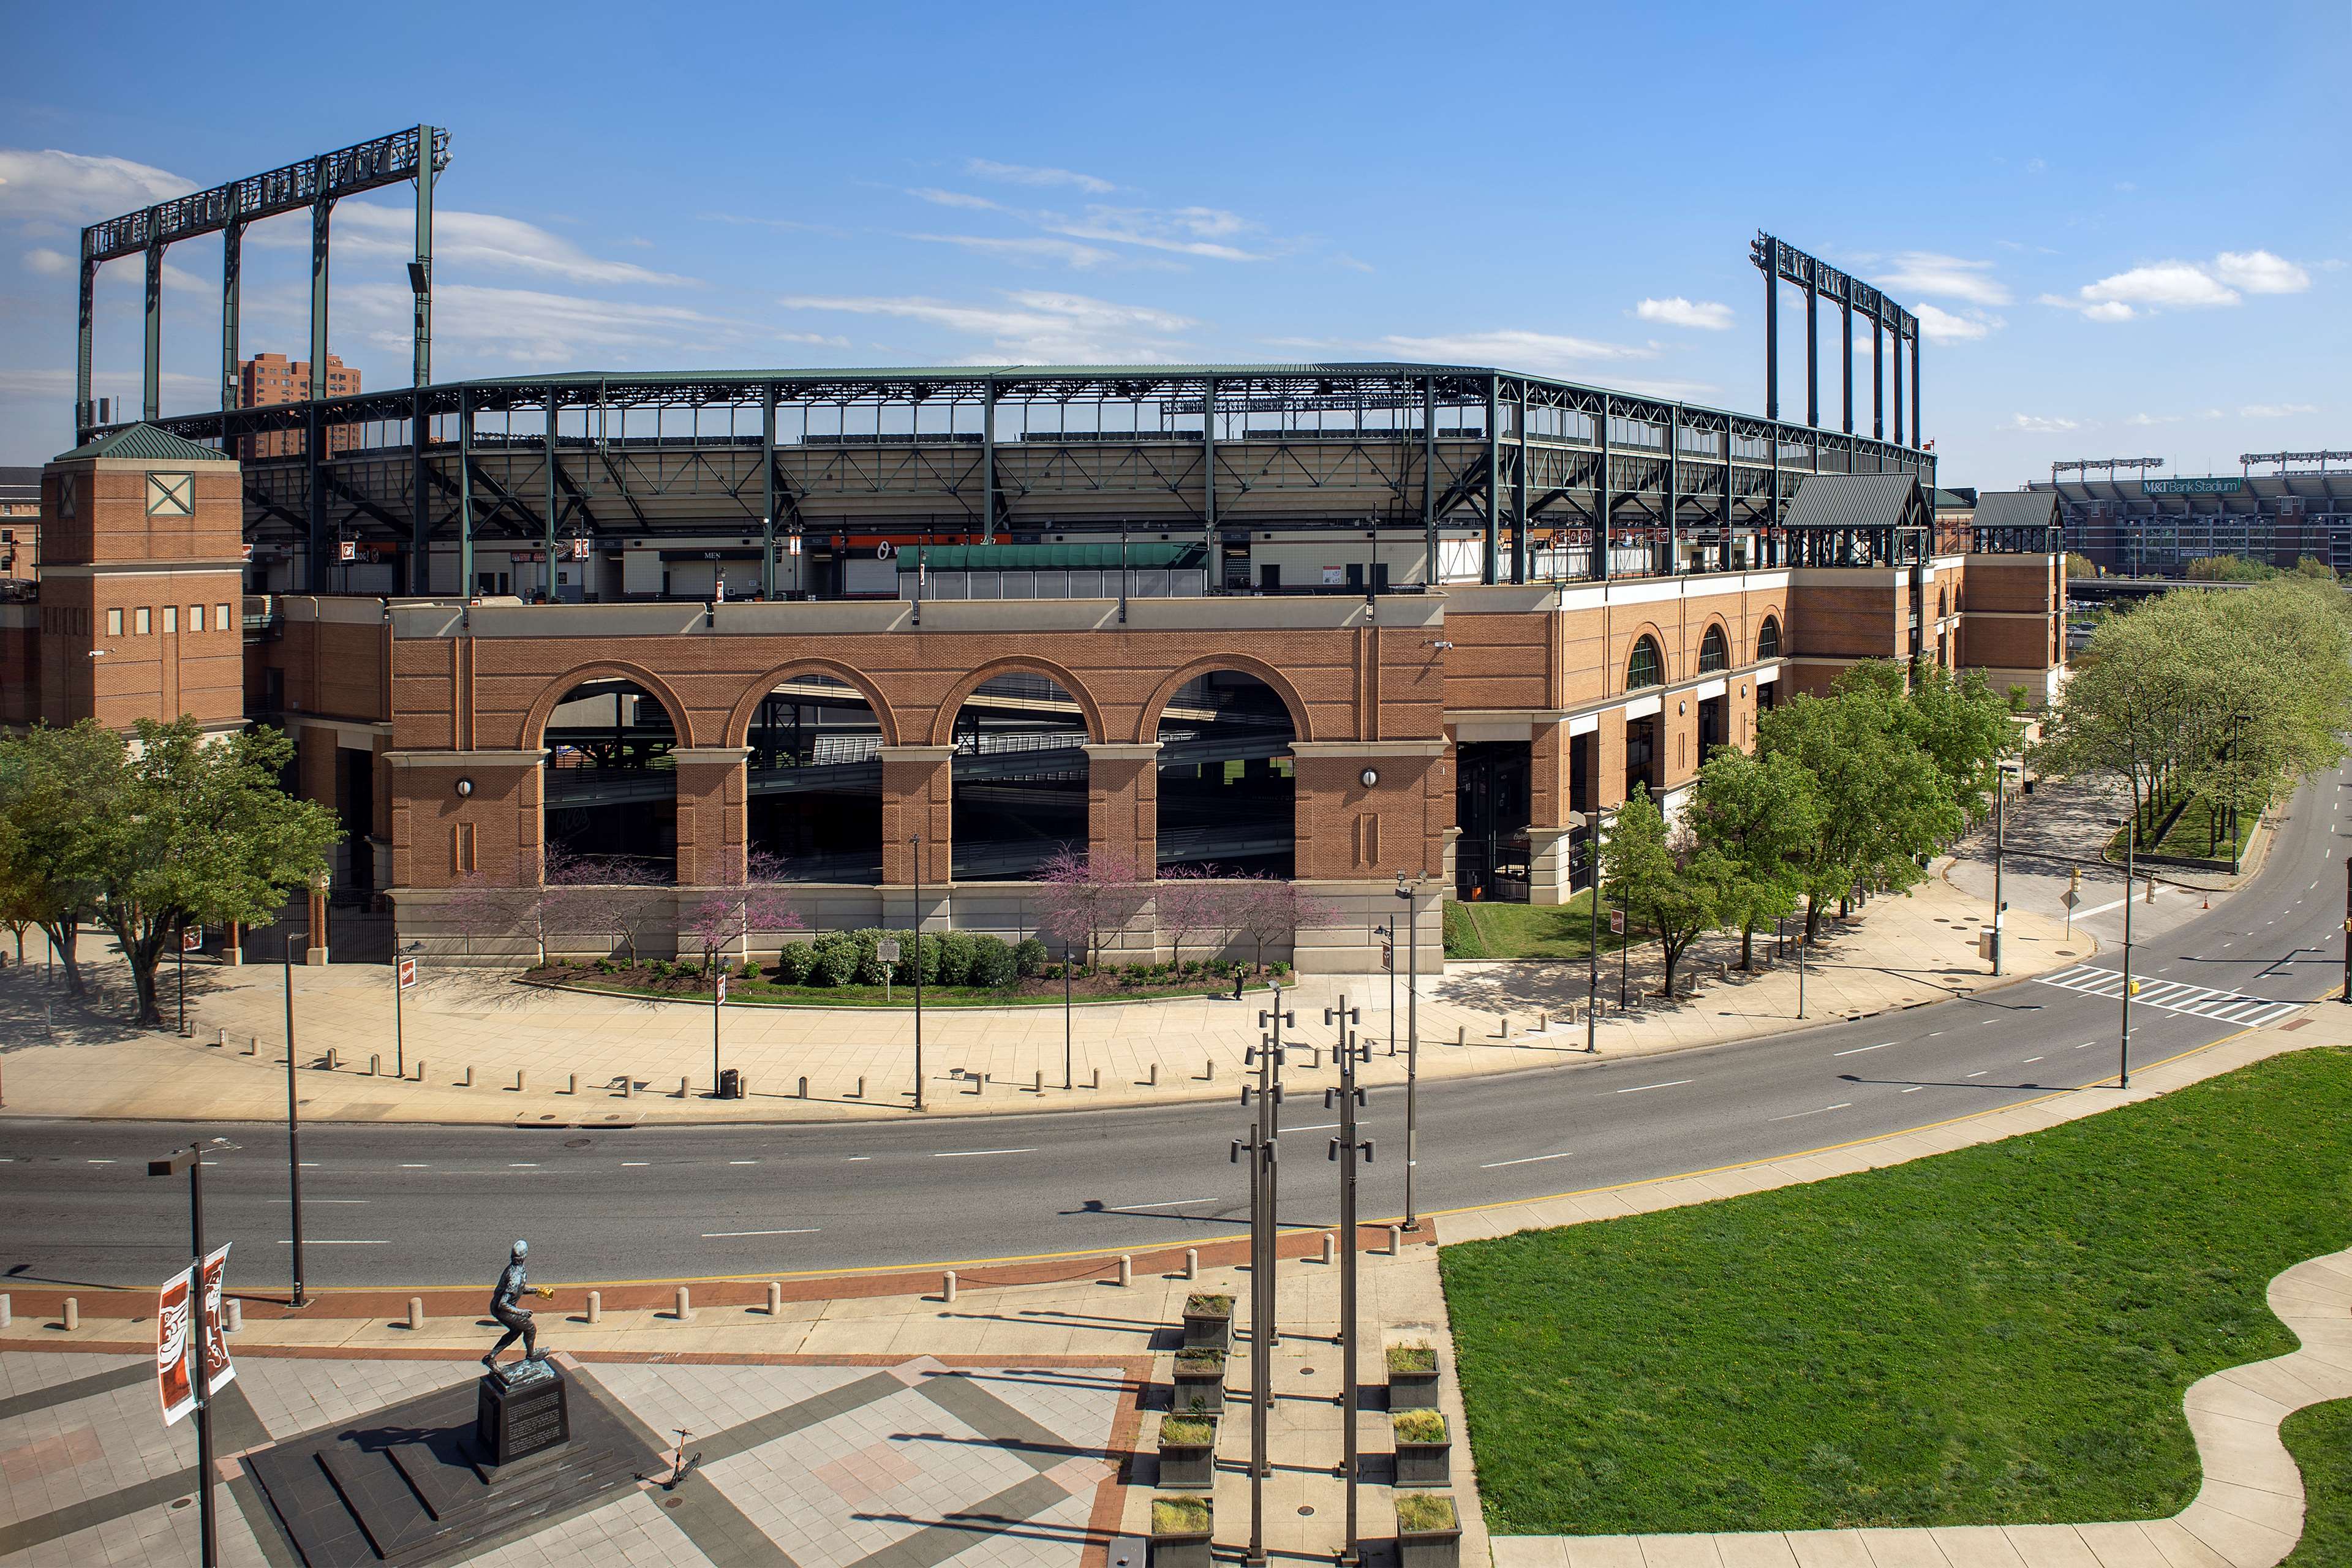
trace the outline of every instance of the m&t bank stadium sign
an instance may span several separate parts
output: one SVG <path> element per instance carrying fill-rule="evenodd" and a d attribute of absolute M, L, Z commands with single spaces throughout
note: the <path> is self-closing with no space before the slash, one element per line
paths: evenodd
<path fill-rule="evenodd" d="M 2235 494 L 2242 491 L 2244 480 L 2241 478 L 2222 477 L 2158 479 L 2142 480 L 2143 494 L 2150 496 L 2182 496 Z"/>

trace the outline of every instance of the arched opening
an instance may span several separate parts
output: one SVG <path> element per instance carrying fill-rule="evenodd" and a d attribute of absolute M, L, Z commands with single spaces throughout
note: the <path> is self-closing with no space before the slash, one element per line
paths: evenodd
<path fill-rule="evenodd" d="M 1626 689 L 1632 691 L 1662 685 L 1664 681 L 1663 661 L 1658 644 L 1654 637 L 1644 634 L 1635 644 L 1628 662 Z"/>
<path fill-rule="evenodd" d="M 1758 663 L 1780 658 L 1781 632 L 1780 625 L 1777 617 L 1766 616 L 1758 633 L 1756 657 Z"/>
<path fill-rule="evenodd" d="M 807 670 L 787 676 L 761 699 L 747 731 L 749 847 L 764 879 L 801 882 L 879 883 L 882 878 L 880 721 L 858 689 L 831 675 Z"/>
<path fill-rule="evenodd" d="M 1728 666 L 1727 639 L 1720 625 L 1710 625 L 1704 633 L 1701 644 L 1698 665 L 1699 673 L 1704 674 L 1724 671 Z"/>
<path fill-rule="evenodd" d="M 1219 669 L 1191 679 L 1174 694 L 1158 719 L 1157 862 L 1161 876 L 1175 868 L 1214 868 L 1219 873 L 1254 872 L 1288 879 L 1294 869 L 1296 777 L 1290 748 L 1297 736 L 1289 710 L 1279 695 L 1256 676 Z"/>
<path fill-rule="evenodd" d="M 952 728 L 952 876 L 959 880 L 1027 879 L 1065 847 L 1084 851 L 1088 842 L 1088 733 L 1085 711 L 1075 697 L 1049 676 L 1024 670 L 997 675 L 977 687 L 959 708 Z"/>
<path fill-rule="evenodd" d="M 543 839 L 551 875 L 561 860 L 604 862 L 663 882 L 675 879 L 677 850 L 675 762 L 677 727 L 658 699 L 632 679 L 600 676 L 579 684 L 554 706 L 542 737 L 549 753 L 543 773 Z"/>
<path fill-rule="evenodd" d="M 1660 783 L 1662 721 L 1658 704 L 1654 700 L 1647 705 L 1654 710 L 1644 715 L 1627 718 L 1624 758 L 1626 773 L 1625 793 L 1629 795 L 1638 787 L 1654 791 Z M 1654 638 L 1645 634 L 1637 640 L 1627 662 L 1626 689 L 1630 692 L 1663 686 L 1664 678 L 1661 651 Z"/>

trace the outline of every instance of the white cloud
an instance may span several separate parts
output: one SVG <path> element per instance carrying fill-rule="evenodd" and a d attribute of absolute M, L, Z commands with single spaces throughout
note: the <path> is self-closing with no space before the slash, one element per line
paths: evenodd
<path fill-rule="evenodd" d="M 1068 185 L 1094 195 L 1107 194 L 1118 188 L 1110 182 L 1085 174 L 1058 168 L 1019 165 L 972 158 L 966 161 L 966 171 L 975 176 L 1007 183 L 1038 186 Z"/>
<path fill-rule="evenodd" d="M 1172 359 L 1184 331 L 1198 324 L 1193 319 L 1149 307 L 1125 305 L 1075 294 L 1038 290 L 1007 292 L 1004 305 L 963 304 L 919 296 L 794 296 L 781 300 L 785 309 L 882 316 L 921 322 L 958 333 L 986 338 L 1012 362 L 1031 363 L 1141 362 Z"/>
<path fill-rule="evenodd" d="M 155 167 L 120 158 L 73 153 L 54 150 L 0 149 L 0 213 L 10 216 L 54 220 L 78 226 L 127 213 L 196 189 L 194 182 Z"/>
<path fill-rule="evenodd" d="M 1059 261 L 1077 270 L 1088 270 L 1122 260 L 1111 251 L 1067 239 L 1040 237 L 998 237 L 923 233 L 914 233 L 903 237 L 921 242 L 951 245 L 977 254 L 998 256 L 1017 262 Z"/>
<path fill-rule="evenodd" d="M 1255 226 L 1230 211 L 1197 206 L 1174 209 L 1117 208 L 1090 205 L 1084 218 L 1074 220 L 1049 214 L 1040 225 L 1049 232 L 1078 239 L 1124 244 L 1206 258 L 1242 261 L 1264 259 L 1263 256 L 1224 242 Z"/>
<path fill-rule="evenodd" d="M 1948 342 L 1980 340 L 2007 324 L 2003 319 L 1974 308 L 1960 313 L 1949 312 L 1924 300 L 1916 309 L 1921 332 L 1930 342 Z"/>
<path fill-rule="evenodd" d="M 436 351 L 459 361 L 467 357 L 520 362 L 535 370 L 578 366 L 586 354 L 622 352 L 662 356 L 667 363 L 742 342 L 754 335 L 744 323 L 676 306 L 598 299 L 542 291 L 436 282 L 434 323 Z M 404 283 L 359 284 L 337 289 L 338 311 L 352 313 L 370 342 L 388 351 L 405 352 L 410 343 L 412 297 Z"/>
<path fill-rule="evenodd" d="M 2307 404 L 2253 404 L 2242 406 L 2238 412 L 2241 417 L 2253 419 L 2265 419 L 2289 417 L 2301 415 L 2317 414 L 2317 406 Z"/>
<path fill-rule="evenodd" d="M 1335 264 L 1343 268 L 1369 274 L 1377 271 L 1372 265 L 1342 252 L 1335 254 L 1331 258 Z"/>
<path fill-rule="evenodd" d="M 1993 261 L 1975 260 L 1923 251 L 1905 251 L 1891 258 L 1893 270 L 1870 279 L 1882 289 L 1913 297 L 1926 295 L 1956 298 L 1979 306 L 2000 306 L 2011 302 L 2010 291 L 1992 276 Z"/>
<path fill-rule="evenodd" d="M 2137 413 L 2125 419 L 2122 423 L 2129 426 L 2146 427 L 2180 422 L 2181 416 L 2153 416 L 2144 413 Z"/>
<path fill-rule="evenodd" d="M 1727 304 L 1705 301 L 1696 302 L 1676 295 L 1669 299 L 1644 298 L 1638 302 L 1635 313 L 1639 319 L 1675 326 L 1712 331 L 1728 330 L 1733 324 L 1733 310 Z"/>
<path fill-rule="evenodd" d="M 2212 269 L 2221 279 L 2252 294 L 2282 294 L 2301 292 L 2310 288 L 2310 276 L 2305 268 L 2263 249 L 2240 253 L 2223 252 L 2216 257 Z"/>
<path fill-rule="evenodd" d="M 2044 416 L 2018 413 L 2013 414 L 2009 423 L 1999 427 L 2004 430 L 2031 433 L 2059 433 L 2074 430 L 2081 427 L 2078 421 L 2056 416 Z"/>
<path fill-rule="evenodd" d="M 2173 260 L 2142 265 L 2082 287 L 2079 297 L 2091 303 L 2119 303 L 2133 306 L 2183 308 L 2202 308 L 2238 304 L 2242 297 L 2206 268 L 2195 263 Z"/>
<path fill-rule="evenodd" d="M 436 208 L 434 235 L 436 305 L 442 291 L 440 279 L 450 267 L 467 265 L 524 272 L 575 283 L 677 286 L 695 283 L 692 279 L 593 257 L 570 241 L 525 221 L 477 212 Z M 335 241 L 338 256 L 402 258 L 414 257 L 414 210 L 348 199 L 335 206 Z M 255 240 L 276 247 L 308 246 L 309 240 L 284 225 L 254 230 Z"/>
<path fill-rule="evenodd" d="M 35 247 L 24 253 L 22 262 L 26 269 L 38 275 L 54 277 L 68 275 L 73 270 L 74 263 L 72 258 L 58 251 L 44 247 Z"/>
<path fill-rule="evenodd" d="M 1002 205 L 982 196 L 935 188 L 925 187 L 908 190 L 907 194 L 919 199 L 940 205 L 961 209 L 999 211 L 1003 210 Z"/>
<path fill-rule="evenodd" d="M 1381 339 L 1379 347 L 1409 359 L 1426 362 L 1507 366 L 1544 373 L 1561 373 L 1572 366 L 1591 362 L 1656 359 L 1658 351 L 1651 347 L 1621 345 L 1520 329 L 1501 330 L 1423 336 L 1391 335 Z"/>

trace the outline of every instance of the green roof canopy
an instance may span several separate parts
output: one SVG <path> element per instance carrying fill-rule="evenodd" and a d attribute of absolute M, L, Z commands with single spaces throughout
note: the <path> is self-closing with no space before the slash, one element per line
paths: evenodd
<path fill-rule="evenodd" d="M 96 458 L 121 458 L 137 460 L 175 462 L 233 460 L 227 453 L 192 442 L 145 423 L 136 423 L 58 456 L 53 461 L 68 461 Z"/>
<path fill-rule="evenodd" d="M 932 571 L 1024 571 L 1118 570 L 1122 564 L 1122 547 L 1114 543 L 924 546 L 903 548 L 897 557 L 899 573 L 916 571 L 919 562 Z M 1200 567 L 1205 559 L 1205 547 L 1199 542 L 1184 543 L 1152 542 L 1130 543 L 1124 548 L 1125 565 L 1135 570 Z"/>

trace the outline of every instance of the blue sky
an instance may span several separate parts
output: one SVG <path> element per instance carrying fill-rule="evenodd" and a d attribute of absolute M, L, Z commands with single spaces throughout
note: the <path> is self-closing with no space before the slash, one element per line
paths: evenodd
<path fill-rule="evenodd" d="M 1746 246 L 1759 226 L 1882 286 L 1927 323 L 1924 396 L 1946 483 L 2013 487 L 2071 457 L 2165 456 L 2169 472 L 2234 471 L 2241 451 L 2352 446 L 2352 214 L 2339 85 L 2352 58 L 2352 5 L 1833 7 L 1795 6 L 822 6 L 573 7 L 551 19 L 504 7 L 240 7 L 234 26 L 201 24 L 185 6 L 12 7 L 0 37 L 16 68 L 0 115 L 0 462 L 35 462 L 68 445 L 79 225 L 428 119 L 452 129 L 453 162 L 439 185 L 437 376 L 545 370 L 1127 360 L 1435 359 L 1496 364 L 1760 412 L 1763 289 Z M 333 346 L 377 387 L 405 382 L 407 205 L 390 191 L 338 208 Z M 165 299 L 166 411 L 216 405 L 218 240 L 173 248 Z M 247 234 L 243 346 L 307 354 L 306 220 L 294 216 Z M 96 390 L 135 402 L 139 383 L 138 261 L 102 273 Z M 1783 295 L 1783 413 L 1802 416 L 1801 310 Z M 1823 313 L 1824 421 L 1836 420 L 1834 315 Z"/>

